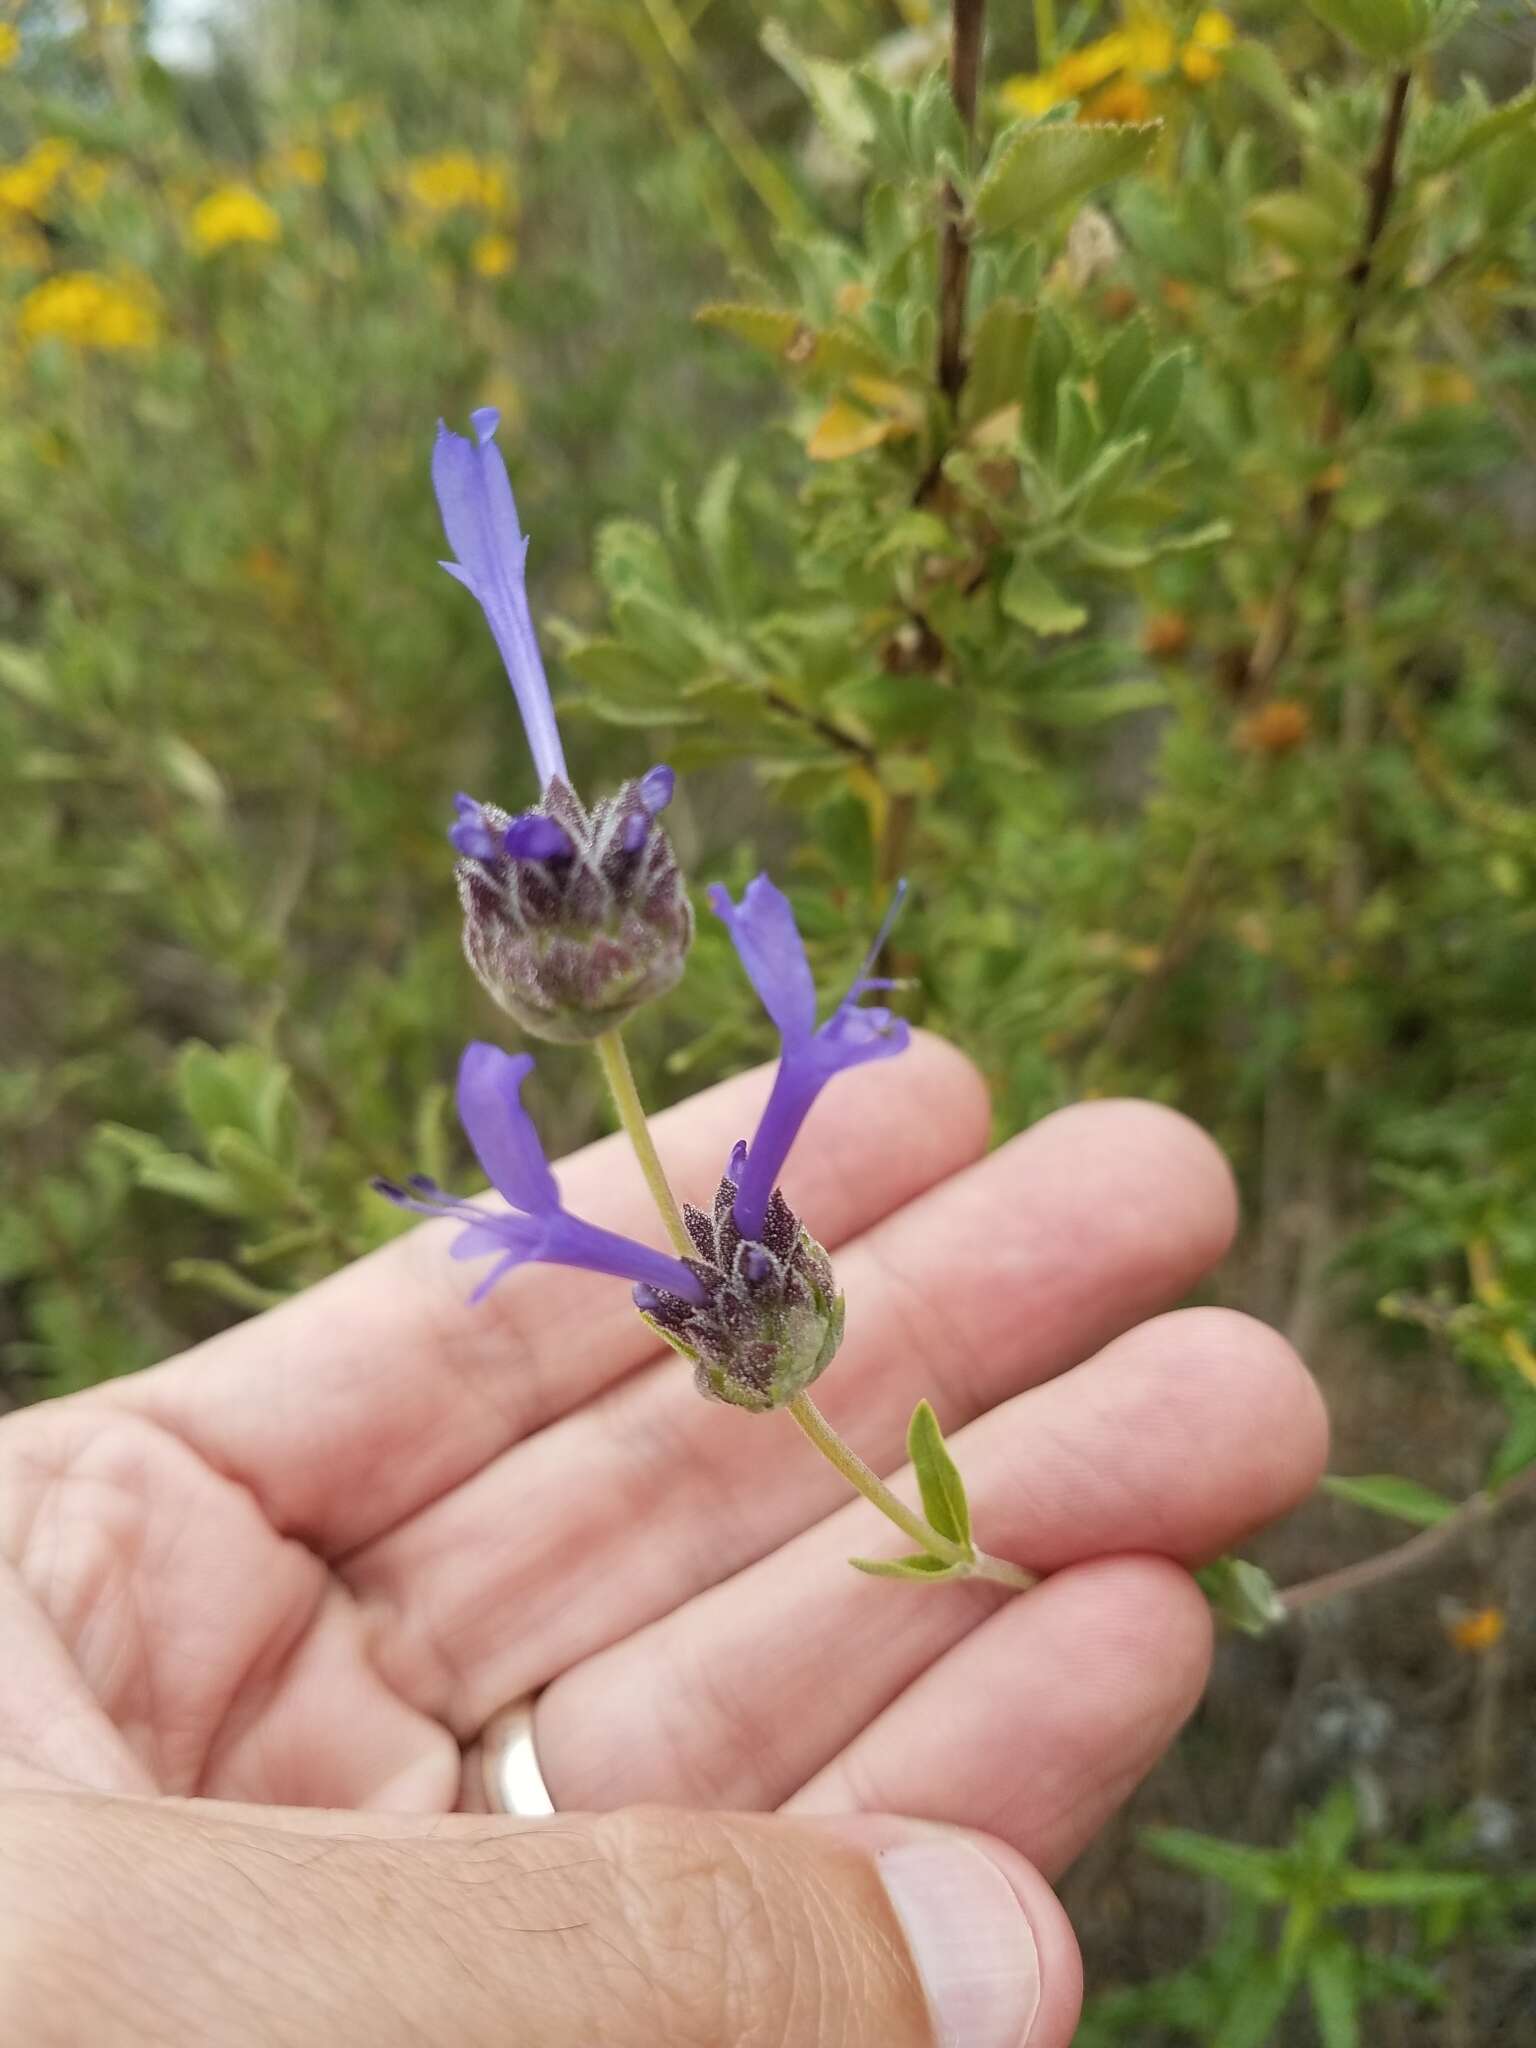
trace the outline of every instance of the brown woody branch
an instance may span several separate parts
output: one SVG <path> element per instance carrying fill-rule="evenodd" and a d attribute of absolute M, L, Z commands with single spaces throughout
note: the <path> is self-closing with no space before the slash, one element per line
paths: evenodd
<path fill-rule="evenodd" d="M 938 379 L 941 388 L 952 401 L 958 397 L 966 376 L 964 333 L 970 262 L 970 237 L 965 221 L 963 199 L 952 184 L 945 188 L 945 222 L 941 250 Z M 974 135 L 984 29 L 985 0 L 953 0 L 950 82 L 954 102 L 967 135 Z"/>
<path fill-rule="evenodd" d="M 1280 1591 L 1278 1600 L 1288 1616 L 1342 1596 L 1364 1591 L 1429 1566 L 1481 1527 L 1515 1507 L 1536 1504 L 1536 1469 L 1533 1465 L 1496 1492 L 1481 1491 L 1471 1496 L 1444 1520 L 1385 1552 Z"/>

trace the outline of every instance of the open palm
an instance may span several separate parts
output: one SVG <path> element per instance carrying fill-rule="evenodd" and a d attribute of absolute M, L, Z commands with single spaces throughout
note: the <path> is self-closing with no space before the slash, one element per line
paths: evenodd
<path fill-rule="evenodd" d="M 785 1187 L 809 1227 L 834 1253 L 849 1307 L 846 1348 L 817 1392 L 832 1419 L 880 1471 L 899 1468 L 905 1420 L 918 1396 L 932 1398 L 971 1489 L 980 1541 L 1048 1576 L 1020 1599 L 978 1584 L 924 1589 L 849 1572 L 845 1558 L 901 1544 L 783 1419 L 708 1405 L 632 1312 L 624 1286 L 551 1267 L 521 1272 L 474 1310 L 440 1225 L 427 1225 L 300 1298 L 155 1371 L 0 1423 L 0 1603 L 10 1648 L 0 1671 L 0 1767 L 100 1790 L 433 1813 L 460 1803 L 461 1747 L 507 1699 L 538 1690 L 537 1747 L 556 1805 L 567 1812 L 648 1802 L 739 1809 L 900 1811 L 991 1831 L 1052 1872 L 1072 1857 L 1155 1760 L 1199 1695 L 1209 1654 L 1206 1609 L 1182 1566 L 1229 1546 L 1307 1491 L 1322 1461 L 1324 1422 L 1310 1382 L 1280 1338 L 1242 1317 L 1208 1308 L 1164 1314 L 1222 1254 L 1234 1223 L 1229 1176 L 1210 1144 L 1183 1119 L 1147 1105 L 1095 1102 L 1063 1112 L 986 1158 L 987 1104 L 975 1073 L 941 1041 L 920 1038 L 902 1063 L 853 1073 L 819 1104 Z M 657 1123 L 673 1185 L 699 1198 L 764 1099 L 764 1072 L 719 1087 Z M 561 1178 L 577 1212 L 654 1241 L 643 1186 L 617 1139 L 568 1161 Z"/>

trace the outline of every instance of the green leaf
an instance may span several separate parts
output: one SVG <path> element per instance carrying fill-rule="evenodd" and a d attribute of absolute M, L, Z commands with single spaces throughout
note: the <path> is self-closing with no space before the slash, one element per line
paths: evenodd
<path fill-rule="evenodd" d="M 935 1412 L 925 1399 L 915 1407 L 908 1430 L 907 1448 L 917 1476 L 924 1512 L 933 1528 L 970 1551 L 972 1546 L 969 1508 L 963 1480 L 948 1451 Z"/>
<path fill-rule="evenodd" d="M 1146 163 L 1162 124 L 1135 125 L 1057 123 L 1022 126 L 1002 142 L 978 189 L 974 208 L 977 225 L 985 232 L 1037 233 L 1061 209 L 1087 198 L 1094 190 Z"/>
<path fill-rule="evenodd" d="M 1132 391 L 1138 389 L 1151 363 L 1151 334 L 1146 320 L 1139 314 L 1124 324 L 1095 367 L 1094 378 L 1101 415 L 1108 431 L 1113 432 L 1119 428 L 1121 413 Z"/>
<path fill-rule="evenodd" d="M 1065 595 L 1030 556 L 1017 555 L 1001 588 L 1000 602 L 1006 614 L 1039 635 L 1050 636 L 1075 632 L 1087 622 L 1088 613 L 1085 607 Z"/>
<path fill-rule="evenodd" d="M 1470 0 L 1307 0 L 1312 12 L 1361 54 L 1382 64 L 1401 65 L 1450 31 Z"/>
<path fill-rule="evenodd" d="M 1386 1474 L 1355 1477 L 1326 1476 L 1321 1482 L 1323 1490 L 1336 1497 L 1420 1527 L 1433 1527 L 1455 1512 L 1455 1503 L 1438 1493 L 1413 1481 Z"/>
<path fill-rule="evenodd" d="M 1011 403 L 1022 403 L 1026 394 L 1026 372 L 1035 323 L 1034 311 L 1016 299 L 1004 297 L 991 304 L 976 323 L 972 339 L 969 368 L 961 400 L 961 416 L 967 424 L 989 417 Z"/>
<path fill-rule="evenodd" d="M 570 703 L 573 710 L 585 709 L 616 724 L 645 726 L 683 724 L 698 720 L 704 714 L 690 709 L 681 701 L 676 678 L 620 640 L 593 640 L 567 652 L 566 663 L 588 687 Z"/>
<path fill-rule="evenodd" d="M 264 1287 L 222 1261 L 199 1258 L 184 1258 L 173 1261 L 168 1270 L 170 1279 L 178 1284 L 198 1287 L 248 1312 L 262 1312 L 287 1298 L 283 1292 Z"/>
<path fill-rule="evenodd" d="M 1307 1984 L 1323 2048 L 1359 2048 L 1358 2011 L 1359 1982 L 1355 1955 L 1348 1943 L 1338 1938 L 1314 1947 L 1307 1963 Z"/>
<path fill-rule="evenodd" d="M 967 1566 L 952 1565 L 924 1553 L 897 1559 L 881 1560 L 853 1557 L 848 1560 L 854 1568 L 871 1576 L 933 1582 L 967 1576 Z"/>
<path fill-rule="evenodd" d="M 1183 393 L 1186 363 L 1184 352 L 1174 351 L 1151 364 L 1139 379 L 1127 398 L 1116 424 L 1118 433 L 1128 435 L 1145 432 L 1155 444 L 1166 435 L 1174 423 Z"/>
<path fill-rule="evenodd" d="M 1343 1883 L 1344 1895 L 1354 1904 L 1411 1907 L 1470 1900 L 1487 1891 L 1490 1881 L 1481 1874 L 1403 1870 L 1399 1871 L 1351 1871 Z"/>
<path fill-rule="evenodd" d="M 266 1154 L 243 1131 L 224 1129 L 213 1134 L 208 1143 L 209 1155 L 215 1167 L 242 1195 L 242 1207 L 249 1212 L 284 1212 L 296 1206 L 297 1191 L 290 1175 Z"/>
<path fill-rule="evenodd" d="M 1243 215 L 1249 228 L 1305 265 L 1333 264 L 1342 260 L 1354 246 L 1354 234 L 1350 222 L 1312 196 L 1298 190 L 1280 190 L 1250 202 Z"/>
<path fill-rule="evenodd" d="M 219 1215 L 238 1216 L 245 1206 L 238 1192 L 225 1177 L 188 1155 L 172 1152 L 151 1134 L 108 1123 L 98 1129 L 101 1143 L 130 1160 L 137 1185 L 141 1188 L 166 1194 Z"/>
<path fill-rule="evenodd" d="M 1278 1854 L 1205 1836 L 1182 1828 L 1145 1830 L 1141 1838 L 1143 1846 L 1160 1859 L 1220 1883 L 1245 1896 L 1267 1903 L 1278 1903 L 1287 1897 L 1287 1887 Z"/>
<path fill-rule="evenodd" d="M 1307 1855 L 1314 1866 L 1335 1870 L 1343 1861 L 1355 1839 L 1358 1827 L 1358 1806 L 1353 1787 L 1346 1781 L 1335 1786 L 1319 1808 L 1305 1818 L 1298 1830 L 1298 1839 L 1304 1843 Z"/>
<path fill-rule="evenodd" d="M 1536 125 L 1536 87 L 1530 87 L 1474 120 L 1461 135 L 1448 159 L 1448 163 L 1462 163 L 1511 135 L 1529 133 Z"/>
<path fill-rule="evenodd" d="M 1211 2048 L 1270 2048 L 1275 2030 L 1292 1996 L 1292 1980 L 1276 1959 L 1264 1958 L 1243 1974 L 1211 2040 Z"/>
<path fill-rule="evenodd" d="M 1042 456 L 1050 457 L 1054 449 L 1058 414 L 1058 390 L 1073 361 L 1072 341 L 1061 319 L 1048 307 L 1039 315 L 1026 362 L 1024 424 L 1027 438 Z"/>
<path fill-rule="evenodd" d="M 782 359 L 800 337 L 808 332 L 799 313 L 790 308 L 740 302 L 713 302 L 700 307 L 693 316 L 697 324 L 723 332 Z"/>
<path fill-rule="evenodd" d="M 1228 1555 L 1196 1572 L 1197 1580 L 1218 1617 L 1243 1633 L 1258 1635 L 1266 1633 L 1286 1618 L 1273 1579 L 1261 1568 L 1244 1559 Z"/>

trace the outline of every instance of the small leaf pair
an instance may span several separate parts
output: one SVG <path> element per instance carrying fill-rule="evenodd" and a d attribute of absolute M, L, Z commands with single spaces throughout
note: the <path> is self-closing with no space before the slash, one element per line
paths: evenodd
<path fill-rule="evenodd" d="M 854 1558 L 849 1561 L 858 1569 L 872 1576 L 937 1582 L 970 1576 L 975 1557 L 968 1501 L 963 1481 L 947 1447 L 933 1407 L 923 1399 L 913 1413 L 907 1437 L 908 1453 L 916 1474 L 924 1513 L 931 1528 L 965 1554 L 951 1560 L 926 1552 L 889 1560 Z"/>

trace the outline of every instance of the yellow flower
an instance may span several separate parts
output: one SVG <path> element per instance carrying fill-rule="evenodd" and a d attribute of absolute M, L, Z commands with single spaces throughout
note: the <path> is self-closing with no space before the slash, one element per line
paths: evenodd
<path fill-rule="evenodd" d="M 149 348 L 158 337 L 158 320 L 147 280 L 130 273 L 117 281 L 95 272 L 79 271 L 47 279 L 33 288 L 22 301 L 17 320 L 22 337 L 30 342 L 55 337 L 80 347 L 116 351 Z"/>
<path fill-rule="evenodd" d="M 1094 94 L 1083 106 L 1078 118 L 1083 123 L 1140 123 L 1149 120 L 1153 110 L 1152 96 L 1148 87 L 1137 78 L 1124 77 L 1113 81 Z"/>
<path fill-rule="evenodd" d="M 15 27 L 9 23 L 0 23 L 0 69 L 9 68 L 16 60 L 20 50 L 20 37 Z"/>
<path fill-rule="evenodd" d="M 1156 76 L 1168 71 L 1173 66 L 1176 50 L 1175 37 L 1167 22 L 1155 14 L 1139 9 L 1134 16 L 1125 38 L 1127 45 L 1126 64 L 1129 69 L 1144 76 Z"/>
<path fill-rule="evenodd" d="M 213 253 L 238 242 L 272 244 L 280 240 L 281 226 L 278 215 L 268 202 L 246 184 L 232 183 L 220 187 L 200 201 L 191 214 L 190 231 L 195 246 L 204 253 Z"/>
<path fill-rule="evenodd" d="M 1497 1645 L 1505 1633 L 1505 1617 L 1502 1610 L 1493 1605 L 1466 1613 L 1451 1625 L 1448 1633 L 1456 1647 L 1470 1654 L 1483 1654 Z"/>
<path fill-rule="evenodd" d="M 1055 75 L 1063 98 L 1074 98 L 1100 84 L 1133 60 L 1133 38 L 1121 30 L 1101 38 L 1062 58 L 1055 67 Z"/>
<path fill-rule="evenodd" d="M 1041 74 L 1019 74 L 1005 81 L 1000 90 L 1000 99 L 1009 112 L 1032 118 L 1044 114 L 1067 97 L 1054 74 L 1049 72 Z"/>
<path fill-rule="evenodd" d="M 62 138 L 44 138 L 24 157 L 0 172 L 0 208 L 37 215 L 45 208 L 60 178 L 75 156 L 74 144 Z"/>
<path fill-rule="evenodd" d="M 317 187 L 324 183 L 326 175 L 326 159 L 322 150 L 310 144 L 294 144 L 277 152 L 269 159 L 267 167 L 269 176 L 278 183 L 289 183 Z"/>
<path fill-rule="evenodd" d="M 1186 78 L 1196 84 L 1205 84 L 1218 75 L 1221 69 L 1220 52 L 1229 46 L 1235 38 L 1235 27 L 1229 17 L 1219 10 L 1209 9 L 1201 12 L 1195 20 L 1189 41 L 1180 55 L 1180 64 Z"/>
<path fill-rule="evenodd" d="M 505 276 L 513 268 L 516 253 L 514 244 L 509 236 L 495 231 L 480 235 L 473 244 L 470 254 L 471 265 L 482 278 L 493 279 Z"/>
<path fill-rule="evenodd" d="M 505 209 L 510 192 L 505 170 L 463 150 L 450 150 L 416 160 L 406 169 L 405 186 L 411 198 L 430 213 L 446 213 L 462 209 L 478 209 L 497 214 Z"/>

